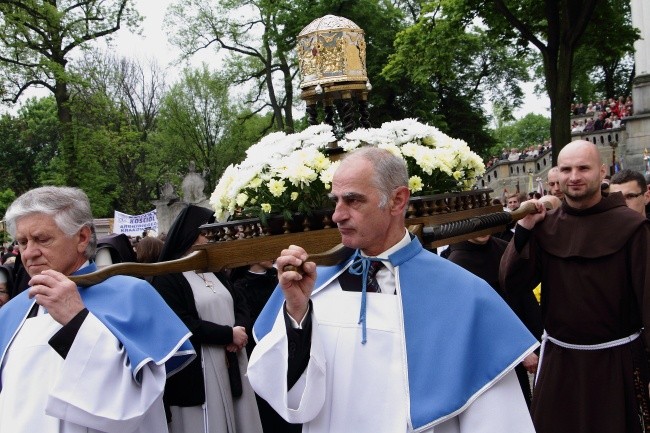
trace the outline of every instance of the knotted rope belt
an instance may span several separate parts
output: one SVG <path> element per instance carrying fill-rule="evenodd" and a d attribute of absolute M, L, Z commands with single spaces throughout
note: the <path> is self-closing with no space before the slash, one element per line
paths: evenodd
<path fill-rule="evenodd" d="M 558 346 L 569 349 L 578 350 L 597 350 L 606 349 L 627 344 L 637 339 L 641 335 L 641 330 L 631 335 L 615 340 L 597 344 L 588 345 L 567 343 L 552 337 L 545 331 L 543 332 L 540 352 L 539 365 L 535 378 L 536 383 L 538 378 L 543 364 L 542 365 L 546 342 L 550 341 Z"/>

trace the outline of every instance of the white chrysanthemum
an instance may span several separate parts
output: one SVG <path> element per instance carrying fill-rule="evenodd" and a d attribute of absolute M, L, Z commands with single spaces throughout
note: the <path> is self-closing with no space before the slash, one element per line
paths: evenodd
<path fill-rule="evenodd" d="M 260 186 L 262 185 L 263 181 L 260 177 L 254 177 L 249 183 L 248 187 L 255 190 Z"/>
<path fill-rule="evenodd" d="M 422 146 L 419 145 L 414 142 L 408 142 L 410 143 L 405 143 L 400 149 L 403 156 L 405 157 L 409 157 L 417 159 L 417 155 L 421 152 Z"/>
<path fill-rule="evenodd" d="M 329 186 L 331 183 L 335 172 L 338 168 L 340 164 L 340 161 L 336 161 L 332 163 L 331 162 L 330 166 L 319 174 L 319 177 L 322 183 L 325 185 L 326 189 L 329 189 Z"/>
<path fill-rule="evenodd" d="M 377 147 L 387 150 L 396 156 L 402 158 L 402 154 L 399 147 L 395 144 L 393 143 L 382 143 Z"/>
<path fill-rule="evenodd" d="M 212 194 L 209 201 L 211 206 L 215 212 L 215 218 L 219 221 L 223 221 L 228 217 L 227 212 L 230 204 L 231 198 L 230 192 L 231 186 L 237 177 L 238 170 L 236 166 L 230 164 L 225 170 L 220 180 Z"/>
<path fill-rule="evenodd" d="M 235 201 L 237 206 L 239 207 L 243 207 L 246 203 L 248 200 L 248 195 L 245 193 L 239 193 L 236 197 Z"/>
<path fill-rule="evenodd" d="M 359 140 L 341 140 L 340 142 L 339 140 L 339 145 L 344 151 L 349 152 L 361 146 L 361 141 Z"/>
<path fill-rule="evenodd" d="M 330 167 L 331 161 L 326 155 L 318 151 L 310 163 L 310 166 L 318 172 L 325 170 Z"/>
<path fill-rule="evenodd" d="M 423 184 L 422 180 L 419 176 L 415 175 L 410 177 L 408 182 L 408 186 L 409 190 L 413 193 L 421 191 L 423 188 Z"/>
<path fill-rule="evenodd" d="M 275 197 L 280 197 L 284 192 L 287 188 L 284 181 L 276 179 L 272 179 L 268 182 L 267 187 L 270 193 Z"/>
<path fill-rule="evenodd" d="M 309 185 L 313 181 L 318 178 L 318 173 L 311 168 L 305 165 L 297 165 L 295 166 L 291 166 L 287 168 L 284 173 L 286 177 L 293 185 L 298 187 L 303 186 L 303 187 Z"/>
<path fill-rule="evenodd" d="M 431 175 L 433 171 L 437 168 L 439 168 L 440 162 L 437 155 L 436 149 L 432 149 L 423 147 L 419 147 L 415 156 L 415 160 L 417 164 L 426 174 Z"/>

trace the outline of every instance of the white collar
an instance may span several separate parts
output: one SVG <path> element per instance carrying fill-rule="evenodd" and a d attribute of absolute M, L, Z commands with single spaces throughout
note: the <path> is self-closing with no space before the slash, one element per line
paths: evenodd
<path fill-rule="evenodd" d="M 383 262 L 385 266 L 390 272 L 394 274 L 394 267 L 388 259 L 390 255 L 406 246 L 411 242 L 411 238 L 409 232 L 405 229 L 405 233 L 402 239 L 395 244 L 391 247 L 376 256 L 377 258 L 386 259 Z M 361 251 L 361 255 L 368 257 L 368 256 Z"/>

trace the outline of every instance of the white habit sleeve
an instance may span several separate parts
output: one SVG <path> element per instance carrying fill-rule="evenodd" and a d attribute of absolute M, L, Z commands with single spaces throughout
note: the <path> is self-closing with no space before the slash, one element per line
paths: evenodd
<path fill-rule="evenodd" d="M 107 433 L 122 433 L 133 432 L 146 425 L 148 431 L 166 432 L 167 428 L 162 407 L 162 397 L 165 381 L 165 367 L 149 362 L 140 369 L 141 385 L 134 380 L 124 348 L 105 326 L 90 312 L 84 321 L 64 362 L 60 376 L 49 395 L 46 408 L 47 414 L 67 422 L 78 424 Z"/>
<path fill-rule="evenodd" d="M 248 376 L 251 384 L 256 393 L 266 400 L 286 421 L 293 423 L 307 423 L 317 416 L 324 404 L 326 395 L 326 368 L 325 355 L 320 341 L 318 337 L 318 323 L 312 313 L 312 337 L 310 357 L 308 365 L 303 374 L 291 390 L 287 390 L 288 346 L 284 318 L 281 312 L 277 317 L 272 330 L 257 344 L 251 356 L 248 367 Z"/>

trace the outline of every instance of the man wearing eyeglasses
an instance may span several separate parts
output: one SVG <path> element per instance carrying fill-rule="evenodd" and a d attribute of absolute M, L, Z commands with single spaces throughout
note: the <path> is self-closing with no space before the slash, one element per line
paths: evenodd
<path fill-rule="evenodd" d="M 624 196 L 628 207 L 646 216 L 646 206 L 650 201 L 650 190 L 648 190 L 644 176 L 639 172 L 633 171 L 628 169 L 624 169 L 615 174 L 612 178 L 610 184 L 610 193 L 620 192 Z"/>

